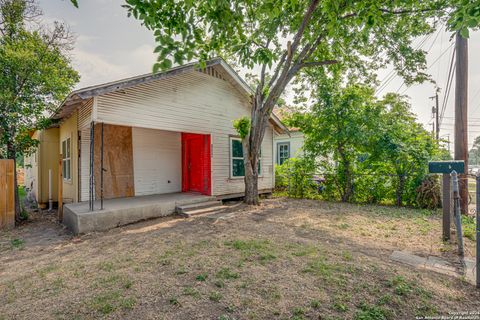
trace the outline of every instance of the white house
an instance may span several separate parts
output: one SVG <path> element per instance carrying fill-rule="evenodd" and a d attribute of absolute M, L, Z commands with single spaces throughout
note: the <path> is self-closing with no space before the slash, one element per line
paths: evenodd
<path fill-rule="evenodd" d="M 252 91 L 230 66 L 221 59 L 215 59 L 208 62 L 205 69 L 198 69 L 195 63 L 173 68 L 164 72 L 140 76 L 77 90 L 69 95 L 52 117 L 59 129 L 58 151 L 60 155 L 58 160 L 61 164 L 60 203 L 72 203 L 65 206 L 64 222 L 76 232 L 83 232 L 102 229 L 150 217 L 172 213 L 178 205 L 178 199 L 198 200 L 201 194 L 207 200 L 241 196 L 244 191 L 243 170 L 243 156 L 240 140 L 232 124 L 234 120 L 244 116 L 250 116 L 250 104 Z M 262 144 L 259 185 L 260 192 L 270 192 L 274 187 L 274 136 L 288 132 L 276 116 L 272 116 Z M 148 210 L 128 211 L 134 206 L 142 207 L 145 201 L 152 207 Z M 174 204 L 160 209 L 156 207 L 160 202 L 167 203 L 166 199 L 173 199 Z M 127 205 L 124 199 L 141 199 Z"/>
<path fill-rule="evenodd" d="M 287 159 L 294 158 L 303 157 L 303 152 L 304 136 L 301 131 L 294 129 L 290 129 L 288 133 L 279 134 L 274 136 L 274 160 L 277 165 L 283 164 Z"/>

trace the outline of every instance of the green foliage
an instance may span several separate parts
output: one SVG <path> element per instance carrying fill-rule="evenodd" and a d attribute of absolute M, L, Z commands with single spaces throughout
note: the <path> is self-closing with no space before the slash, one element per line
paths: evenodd
<path fill-rule="evenodd" d="M 445 153 L 432 138 L 430 134 L 416 120 L 405 97 L 389 93 L 381 99 L 376 98 L 372 87 L 351 81 L 345 82 L 340 74 L 331 76 L 320 71 L 310 73 L 310 82 L 317 83 L 314 91 L 317 101 L 311 108 L 294 114 L 289 121 L 293 125 L 300 128 L 305 136 L 304 150 L 309 158 L 317 159 L 316 172 L 325 176 L 325 186 L 320 196 L 326 199 L 365 203 L 380 203 L 428 207 L 439 206 L 435 198 L 427 198 L 437 195 L 438 185 L 433 181 L 423 181 L 428 172 L 428 161 L 445 157 Z M 433 185 L 431 189 L 424 188 L 426 193 L 418 193 L 421 183 Z M 285 179 L 280 179 L 280 183 L 284 183 Z"/>
<path fill-rule="evenodd" d="M 367 78 L 374 81 L 374 71 L 391 64 L 408 85 L 429 79 L 424 51 L 413 47 L 413 41 L 420 36 L 434 32 L 440 21 L 447 19 L 450 9 L 464 6 L 462 0 L 406 0 L 402 1 L 372 0 L 355 1 L 317 0 L 168 0 L 126 0 L 128 15 L 142 21 L 143 25 L 153 32 L 157 46 L 154 50 L 158 57 L 153 67 L 153 72 L 170 68 L 174 64 L 182 64 L 187 61 L 198 60 L 200 68 L 205 68 L 207 61 L 213 57 L 224 57 L 242 67 L 256 72 L 252 98 L 251 131 L 254 135 L 245 156 L 251 158 L 258 157 L 261 141 L 268 124 L 267 119 L 281 98 L 287 85 L 294 79 L 301 88 L 312 86 L 305 76 L 313 70 L 324 70 L 324 66 L 336 65 L 352 78 Z M 337 190 L 344 201 L 352 201 L 350 173 L 352 159 L 343 159 L 337 177 L 348 182 L 345 190 Z M 245 176 L 246 187 L 246 198 L 253 197 L 250 193 L 253 177 L 249 175 Z M 363 88 L 356 88 L 354 95 L 358 95 Z M 249 199 L 250 204 L 258 203 L 255 199 Z M 457 17 L 464 17 L 461 12 L 457 10 Z M 476 17 L 476 12 L 468 15 Z"/>
<path fill-rule="evenodd" d="M 316 183 L 311 179 L 314 172 L 314 163 L 310 159 L 304 158 L 290 158 L 281 165 L 277 165 L 275 169 L 276 178 L 275 179 L 276 187 L 280 190 L 286 190 L 289 197 L 300 198 L 304 198 L 315 197 L 318 189 Z"/>
<path fill-rule="evenodd" d="M 474 141 L 473 145 L 469 152 L 469 163 L 473 165 L 480 165 L 480 136 L 479 136 L 475 138 Z"/>
<path fill-rule="evenodd" d="M 473 241 L 475 241 L 476 229 L 476 224 L 475 217 L 473 216 L 468 216 L 462 215 L 462 223 L 463 233 L 464 237 L 465 237 Z"/>
<path fill-rule="evenodd" d="M 234 127 L 241 138 L 242 139 L 244 139 L 249 134 L 251 125 L 250 120 L 248 117 L 244 116 L 243 118 L 237 119 L 233 121 L 233 127 Z"/>
<path fill-rule="evenodd" d="M 51 32 L 45 27 L 28 22 L 27 17 L 38 10 L 33 2 L 22 0 L 17 1 L 5 1 L 0 4 L 0 20 L 6 22 L 1 25 L 0 48 L 0 145 L 8 147 L 1 156 L 8 158 L 16 158 L 17 154 L 22 154 L 32 152 L 39 142 L 31 138 L 31 130 L 40 129 L 50 125 L 46 115 L 53 110 L 65 97 L 79 79 L 78 73 L 70 67 L 70 58 L 65 54 L 71 47 L 71 38 L 65 25 L 57 23 Z"/>
<path fill-rule="evenodd" d="M 43 26 L 39 19 L 31 18 L 40 16 L 40 12 L 34 1 L 20 0 L 6 0 L 0 2 L 0 158 L 16 159 L 20 155 L 32 153 L 38 145 L 38 141 L 32 138 L 32 133 L 36 130 L 46 128 L 50 123 L 48 116 L 65 97 L 79 79 L 78 73 L 72 68 L 70 59 L 66 54 L 71 48 L 72 38 L 64 24 L 54 23 L 53 29 Z M 21 219 L 20 212 L 19 197 L 15 196 L 15 212 L 17 221 Z"/>
<path fill-rule="evenodd" d="M 469 30 L 478 30 L 480 25 L 480 7 L 478 1 L 451 0 L 450 3 L 451 10 L 448 21 L 448 26 L 450 30 L 460 32 L 461 36 L 465 38 L 469 38 Z"/>

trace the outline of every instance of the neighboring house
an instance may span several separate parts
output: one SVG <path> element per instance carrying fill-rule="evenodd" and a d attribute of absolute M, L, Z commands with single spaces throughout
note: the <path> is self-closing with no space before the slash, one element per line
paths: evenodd
<path fill-rule="evenodd" d="M 36 200 L 40 208 L 45 208 L 49 201 L 49 195 L 54 203 L 58 201 L 58 184 L 59 180 L 58 176 L 59 160 L 59 128 L 51 128 L 49 129 L 35 132 L 31 137 L 39 141 L 39 146 L 35 153 L 25 157 L 24 162 L 24 167 L 25 171 L 24 182 L 27 192 L 31 193 Z M 51 190 L 51 195 L 48 194 Z"/>
<path fill-rule="evenodd" d="M 241 142 L 232 124 L 235 119 L 250 115 L 251 90 L 232 68 L 221 59 L 214 59 L 207 63 L 207 67 L 202 70 L 197 69 L 195 64 L 180 66 L 161 73 L 140 76 L 77 90 L 70 94 L 52 117 L 58 128 L 58 154 L 62 154 L 62 190 L 64 202 L 88 202 L 92 199 L 110 199 L 187 192 L 213 196 L 217 199 L 242 196 L 244 189 L 244 174 Z M 274 137 L 288 131 L 278 119 L 272 115 L 262 145 L 259 184 L 259 190 L 263 193 L 270 192 L 274 187 Z M 101 167 L 103 155 L 103 189 L 101 183 Z M 73 212 L 77 206 L 66 206 Z M 122 220 L 118 225 L 126 222 Z"/>
<path fill-rule="evenodd" d="M 302 132 L 296 129 L 290 129 L 288 133 L 281 134 L 274 137 L 274 141 L 275 145 L 274 148 L 275 153 L 274 157 L 276 165 L 281 165 L 287 160 L 291 158 L 297 158 L 303 156 L 303 152 L 304 136 Z"/>

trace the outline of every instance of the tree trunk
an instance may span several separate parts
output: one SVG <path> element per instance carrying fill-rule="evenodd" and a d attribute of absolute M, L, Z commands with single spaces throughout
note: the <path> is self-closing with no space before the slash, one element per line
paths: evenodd
<path fill-rule="evenodd" d="M 14 162 L 14 187 L 15 209 L 15 218 L 17 224 L 21 221 L 20 212 L 21 214 L 20 201 L 18 187 L 17 173 L 16 170 L 16 149 L 13 143 L 9 142 L 8 144 L 7 142 L 7 155 L 8 159 L 12 159 Z"/>
<path fill-rule="evenodd" d="M 402 207 L 402 200 L 404 191 L 405 183 L 405 175 L 401 174 L 403 175 L 399 175 L 399 183 L 397 187 L 396 194 L 396 205 L 400 207 L 401 205 Z"/>
<path fill-rule="evenodd" d="M 244 156 L 244 162 L 245 174 L 244 178 L 245 188 L 245 192 L 244 203 L 251 205 L 259 205 L 258 184 L 258 155 L 252 152 L 252 146 L 250 142 L 250 135 L 247 135 L 242 141 L 243 152 Z"/>

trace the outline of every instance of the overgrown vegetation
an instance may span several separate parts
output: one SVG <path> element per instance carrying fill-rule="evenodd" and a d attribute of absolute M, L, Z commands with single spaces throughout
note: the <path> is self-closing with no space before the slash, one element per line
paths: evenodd
<path fill-rule="evenodd" d="M 440 206 L 440 192 L 438 179 L 428 176 L 428 161 L 435 159 L 444 159 L 449 157 L 448 152 L 440 148 L 438 144 L 416 119 L 405 96 L 390 93 L 379 99 L 375 97 L 373 87 L 352 80 L 345 84 L 341 72 L 331 75 L 322 71 L 310 72 L 311 83 L 315 83 L 313 90 L 316 102 L 312 107 L 300 108 L 290 116 L 290 124 L 301 129 L 305 137 L 304 149 L 305 159 L 293 159 L 278 168 L 278 185 L 284 188 L 288 185 L 288 194 L 293 197 L 309 197 L 313 194 L 327 200 L 339 200 L 344 202 L 377 203 L 415 206 L 434 209 Z M 312 188 L 312 177 L 318 174 L 316 188 Z"/>

